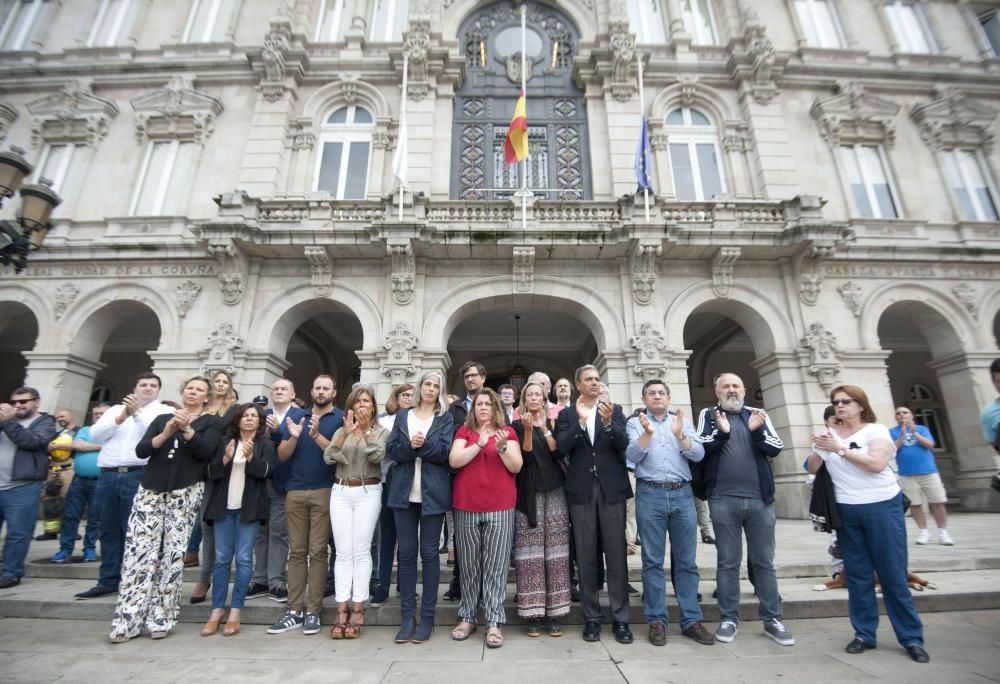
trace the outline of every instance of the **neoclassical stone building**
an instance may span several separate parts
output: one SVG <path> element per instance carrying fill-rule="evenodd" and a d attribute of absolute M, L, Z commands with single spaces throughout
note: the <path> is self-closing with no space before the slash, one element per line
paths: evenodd
<path fill-rule="evenodd" d="M 42 389 L 47 410 L 121 398 L 136 372 L 152 365 L 171 389 L 182 377 L 202 369 L 228 367 L 248 398 L 285 373 L 305 395 L 310 376 L 324 369 L 337 375 L 342 394 L 358 379 L 386 391 L 426 369 L 445 368 L 456 391 L 458 365 L 478 358 L 501 383 L 516 365 L 562 377 L 586 361 L 599 366 L 617 402 L 635 406 L 644 379 L 664 377 L 677 404 L 698 409 L 712 402 L 712 377 L 723 369 L 742 373 L 752 402 L 766 407 L 788 446 L 775 465 L 781 515 L 804 513 L 803 457 L 834 382 L 865 386 L 884 421 L 896 402 L 908 401 L 938 436 L 940 462 L 953 500 L 973 510 L 995 506 L 985 482 L 997 467 L 977 428 L 977 409 L 993 396 L 986 367 L 1000 352 L 1000 224 L 997 215 L 1000 20 L 995 3 L 960 0 L 530 0 L 526 57 L 521 56 L 517 2 L 426 0 L 3 0 L 0 22 L 0 140 L 18 146 L 63 197 L 47 241 L 23 274 L 0 274 L 0 392 L 26 381 Z M 522 205 L 516 168 L 504 166 L 502 147 L 523 70 L 528 68 L 529 194 Z M 643 114 L 648 121 L 653 163 L 648 220 L 632 165 Z M 393 170 L 404 100 L 407 186 L 401 195 Z M 404 54 L 409 62 L 407 92 L 402 91 Z M 637 80 L 639 59 L 644 71 L 643 102 Z M 2 211 L 13 217 L 16 197 Z"/>

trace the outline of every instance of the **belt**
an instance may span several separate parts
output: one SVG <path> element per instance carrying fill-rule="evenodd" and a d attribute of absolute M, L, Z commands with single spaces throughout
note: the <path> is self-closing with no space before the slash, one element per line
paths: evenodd
<path fill-rule="evenodd" d="M 101 467 L 101 472 L 112 472 L 125 473 L 143 470 L 145 466 L 118 466 L 116 467 Z"/>
<path fill-rule="evenodd" d="M 77 474 L 76 474 L 74 479 L 78 479 L 77 478 L 81 479 L 94 480 L 98 479 L 98 476 L 88 476 Z"/>
<path fill-rule="evenodd" d="M 374 485 L 377 485 L 381 484 L 381 477 L 357 478 L 353 478 L 345 479 L 334 477 L 334 483 L 343 486 L 354 487 Z"/>
<path fill-rule="evenodd" d="M 668 490 L 678 490 L 691 483 L 687 481 L 667 482 L 659 482 L 643 479 L 639 479 L 638 481 L 649 487 Z"/>

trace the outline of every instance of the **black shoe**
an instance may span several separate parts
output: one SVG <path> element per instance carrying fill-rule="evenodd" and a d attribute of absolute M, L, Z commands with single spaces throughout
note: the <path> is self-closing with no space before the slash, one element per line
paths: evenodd
<path fill-rule="evenodd" d="M 430 639 L 434 628 L 434 624 L 433 619 L 429 619 L 425 618 L 418 624 L 412 636 L 411 642 L 417 644 L 425 643 Z"/>
<path fill-rule="evenodd" d="M 55 532 L 46 532 L 35 537 L 35 541 L 42 541 L 55 540 L 59 538 L 59 533 Z"/>
<path fill-rule="evenodd" d="M 856 637 L 844 648 L 847 654 L 859 654 L 866 650 L 871 650 L 876 648 L 876 645 L 867 643 Z"/>
<path fill-rule="evenodd" d="M 461 599 L 461 592 L 460 588 L 456 584 L 452 584 L 449 588 L 447 592 L 443 596 L 444 600 L 451 601 L 457 601 Z"/>
<path fill-rule="evenodd" d="M 589 642 L 595 642 L 600 640 L 601 626 L 599 622 L 593 621 L 589 621 L 585 623 L 583 631 L 583 640 Z"/>
<path fill-rule="evenodd" d="M 630 595 L 634 595 L 639 593 L 639 592 L 633 585 L 629 584 L 628 585 L 628 594 Z"/>
<path fill-rule="evenodd" d="M 402 618 L 400 627 L 395 638 L 395 643 L 400 644 L 411 642 L 416 630 L 415 618 Z"/>
<path fill-rule="evenodd" d="M 612 630 L 616 641 L 622 644 L 629 644 L 633 643 L 634 639 L 633 635 L 630 630 L 627 622 L 613 622 Z"/>
<path fill-rule="evenodd" d="M 714 545 L 716 542 L 715 538 L 710 533 L 706 531 L 701 531 L 701 539 L 703 543 L 708 544 Z"/>
<path fill-rule="evenodd" d="M 282 587 L 278 587 L 269 590 L 267 595 L 270 600 L 280 603 L 287 603 L 288 597 L 287 589 Z"/>
<path fill-rule="evenodd" d="M 571 586 L 570 593 L 571 601 L 575 603 L 579 603 L 580 601 L 579 591 L 577 586 Z"/>
<path fill-rule="evenodd" d="M 6 576 L 4 577 L 0 577 L 0 589 L 12 588 L 20 584 L 20 578 L 12 576 Z"/>
<path fill-rule="evenodd" d="M 922 646 L 915 644 L 909 644 L 904 647 L 907 653 L 912 660 L 918 663 L 925 663 L 929 662 L 929 655 Z"/>
<path fill-rule="evenodd" d="M 641 538 L 640 538 L 637 536 L 634 542 L 634 546 L 641 546 Z"/>
<path fill-rule="evenodd" d="M 266 584 L 256 583 L 252 583 L 249 588 L 245 597 L 247 600 L 267 596 L 269 592 L 269 588 Z"/>
<path fill-rule="evenodd" d="M 386 601 L 389 595 L 389 591 L 388 587 L 378 587 L 371 597 L 370 602 L 370 607 L 381 607 Z"/>
<path fill-rule="evenodd" d="M 331 596 L 335 594 L 335 587 L 332 585 L 326 585 L 323 595 L 324 598 Z"/>
<path fill-rule="evenodd" d="M 75 598 L 79 600 L 83 600 L 101 597 L 117 593 L 117 588 L 109 588 L 97 585 L 88 590 L 75 594 Z"/>

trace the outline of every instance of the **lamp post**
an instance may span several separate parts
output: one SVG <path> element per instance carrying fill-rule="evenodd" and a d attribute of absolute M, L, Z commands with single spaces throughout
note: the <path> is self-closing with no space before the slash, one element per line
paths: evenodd
<path fill-rule="evenodd" d="M 0 206 L 20 188 L 21 208 L 16 221 L 0 221 L 0 265 L 13 265 L 16 273 L 20 273 L 27 265 L 29 252 L 40 249 L 50 228 L 49 219 L 54 208 L 61 203 L 61 198 L 51 189 L 51 181 L 43 178 L 36 184 L 21 185 L 24 179 L 34 169 L 23 157 L 24 149 L 12 146 L 9 151 L 0 152 Z"/>
<path fill-rule="evenodd" d="M 519 326 L 520 314 L 512 314 L 515 321 L 515 343 L 516 347 L 515 364 L 510 370 L 509 375 L 510 384 L 515 387 L 517 394 L 522 389 L 527 379 L 527 370 L 519 363 Z"/>

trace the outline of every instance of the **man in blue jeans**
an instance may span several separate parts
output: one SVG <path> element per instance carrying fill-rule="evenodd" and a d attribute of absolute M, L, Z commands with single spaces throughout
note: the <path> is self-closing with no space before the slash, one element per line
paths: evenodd
<path fill-rule="evenodd" d="M 715 532 L 717 555 L 717 589 L 721 623 L 715 634 L 716 641 L 732 643 L 738 630 L 742 539 L 746 534 L 748 558 L 753 568 L 753 582 L 759 602 L 759 617 L 763 623 L 765 634 L 780 645 L 791 646 L 796 642 L 783 624 L 774 565 L 775 528 L 774 483 L 770 460 L 777 456 L 784 446 L 763 409 L 744 406 L 745 390 L 741 378 L 732 372 L 717 375 L 714 383 L 718 404 L 700 411 L 697 435 L 704 446 L 704 484 Z"/>
<path fill-rule="evenodd" d="M 56 422 L 51 415 L 39 412 L 40 398 L 37 390 L 30 387 L 20 387 L 12 392 L 11 403 L 0 403 L 0 514 L 7 528 L 0 579 L 0 589 L 17 586 L 24 574 L 24 563 L 33 535 L 43 483 L 48 475 L 48 444 L 57 434 Z"/>
<path fill-rule="evenodd" d="M 671 569 L 679 608 L 682 634 L 703 645 L 713 645 L 714 639 L 702 624 L 703 615 L 698 600 L 699 575 L 696 563 L 697 515 L 692 492 L 690 463 L 701 462 L 705 452 L 691 423 L 680 409 L 671 412 L 669 389 L 662 380 L 654 379 L 643 384 L 642 395 L 645 410 L 630 418 L 626 426 L 628 445 L 626 452 L 627 465 L 636 471 L 636 517 L 639 535 L 645 541 L 641 546 L 644 614 L 649 625 L 649 642 L 655 646 L 665 646 L 668 620 L 664 571 L 665 541 L 668 531 L 671 547 Z"/>

